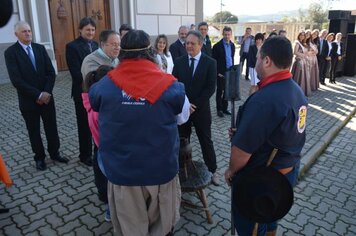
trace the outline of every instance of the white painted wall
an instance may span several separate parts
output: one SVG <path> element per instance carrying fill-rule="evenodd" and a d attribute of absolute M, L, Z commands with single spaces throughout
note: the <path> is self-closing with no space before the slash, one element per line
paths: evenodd
<path fill-rule="evenodd" d="M 137 0 L 137 13 L 140 14 L 168 14 L 170 13 L 169 4 L 170 6 L 170 1 L 168 0 L 148 0 L 150 1 L 144 0 Z"/>
<path fill-rule="evenodd" d="M 136 28 L 139 29 L 143 30 L 150 35 L 156 35 L 158 34 L 158 30 L 156 26 L 158 25 L 158 16 L 156 15 L 137 15 L 136 20 Z"/>
<path fill-rule="evenodd" d="M 149 2 L 146 0 L 136 0 L 136 7 L 137 11 L 135 11 L 136 28 L 141 29 L 152 35 L 164 34 L 169 35 L 176 35 L 179 27 L 183 25 L 191 26 L 189 25 L 193 23 L 196 24 L 195 9 L 196 0 L 150 0 Z"/>

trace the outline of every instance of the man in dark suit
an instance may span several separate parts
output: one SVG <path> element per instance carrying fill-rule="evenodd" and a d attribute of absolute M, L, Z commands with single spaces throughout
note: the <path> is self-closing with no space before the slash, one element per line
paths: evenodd
<path fill-rule="evenodd" d="M 82 86 L 83 78 L 81 72 L 81 68 L 84 58 L 92 52 L 98 49 L 98 43 L 92 40 L 95 35 L 96 25 L 95 21 L 91 17 L 86 17 L 81 20 L 79 26 L 80 36 L 76 39 L 66 45 L 66 57 L 67 63 L 70 73 L 72 77 L 72 95 L 75 105 L 77 121 L 79 142 L 79 150 L 80 152 L 79 157 L 80 161 L 89 166 L 92 166 L 92 138 L 88 122 L 87 113 L 84 107 L 81 95 L 82 91 Z"/>
<path fill-rule="evenodd" d="M 320 84 L 325 85 L 325 78 L 327 67 L 327 63 L 325 58 L 327 57 L 328 53 L 328 48 L 326 39 L 325 39 L 328 33 L 329 32 L 325 29 L 322 29 L 319 36 L 319 41 L 317 44 L 318 48 L 318 52 L 317 56 L 319 72 L 319 80 Z"/>
<path fill-rule="evenodd" d="M 169 50 L 172 56 L 173 60 L 174 63 L 175 61 L 175 59 L 179 57 L 187 54 L 185 46 L 185 41 L 187 36 L 188 30 L 189 29 L 185 26 L 180 26 L 178 33 L 178 37 L 179 37 L 174 43 L 170 45 Z"/>
<path fill-rule="evenodd" d="M 227 110 L 228 102 L 224 99 L 225 87 L 225 72 L 229 70 L 234 64 L 235 46 L 233 42 L 231 42 L 232 33 L 232 29 L 229 27 L 224 27 L 223 32 L 223 38 L 219 42 L 214 45 L 212 55 L 213 53 L 213 57 L 217 62 L 217 79 L 216 102 L 217 114 L 220 118 L 224 116 L 223 113 L 230 115 L 232 114 Z"/>
<path fill-rule="evenodd" d="M 245 79 L 248 80 L 249 80 L 249 70 L 247 65 L 248 63 L 248 54 L 250 46 L 254 44 L 254 36 L 250 33 L 252 33 L 252 29 L 249 27 L 247 27 L 243 36 L 239 37 L 239 44 L 241 45 L 239 54 L 240 56 L 240 61 L 241 71 L 243 67 L 246 59 L 246 66 Z"/>
<path fill-rule="evenodd" d="M 200 22 L 198 25 L 198 29 L 202 35 L 204 40 L 203 43 L 202 49 L 201 51 L 209 56 L 212 56 L 212 47 L 211 42 L 208 35 L 208 30 L 209 30 L 207 22 Z"/>
<path fill-rule="evenodd" d="M 212 181 L 213 185 L 219 185 L 219 180 L 216 174 L 217 165 L 216 164 L 216 157 L 212 140 L 211 139 L 211 115 L 209 99 L 215 92 L 216 61 L 210 57 L 203 53 L 200 52 L 203 44 L 203 38 L 200 32 L 196 31 L 189 31 L 186 41 L 186 47 L 188 55 L 183 56 L 177 59 L 172 73 L 177 79 L 185 85 L 186 94 L 190 102 L 195 108 L 195 112 L 191 114 L 189 120 L 184 124 L 179 126 L 179 130 L 180 136 L 190 138 L 191 132 L 191 126 L 194 125 L 202 150 L 203 159 L 209 170 L 213 174 Z"/>
<path fill-rule="evenodd" d="M 18 39 L 16 43 L 9 47 L 5 52 L 5 59 L 7 68 L 11 82 L 17 90 L 20 110 L 25 122 L 28 131 L 32 149 L 35 155 L 34 158 L 38 170 L 46 170 L 45 156 L 45 152 L 42 141 L 40 131 L 40 117 L 42 119 L 48 144 L 48 152 L 51 158 L 56 161 L 67 163 L 68 159 L 61 157 L 59 153 L 60 142 L 57 129 L 55 105 L 52 93 L 55 81 L 55 72 L 49 57 L 44 46 L 32 42 L 32 33 L 29 24 L 23 21 L 19 21 L 15 26 L 15 34 Z"/>

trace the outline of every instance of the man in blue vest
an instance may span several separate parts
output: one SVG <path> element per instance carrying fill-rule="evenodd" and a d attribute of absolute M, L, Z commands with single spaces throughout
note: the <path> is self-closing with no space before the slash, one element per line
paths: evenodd
<path fill-rule="evenodd" d="M 92 86 L 89 92 L 89 98 L 93 110 L 99 112 L 99 121 L 100 143 L 98 154 L 98 162 L 99 166 L 108 179 L 108 197 L 112 223 L 116 235 L 168 235 L 179 218 L 180 191 L 178 172 L 179 136 L 177 125 L 188 120 L 190 104 L 185 95 L 184 85 L 180 83 L 172 76 L 161 71 L 155 62 L 155 57 L 151 48 L 150 41 L 148 34 L 141 30 L 131 30 L 122 38 L 120 56 L 119 54 L 120 65 L 113 70 L 106 76 Z"/>
<path fill-rule="evenodd" d="M 296 183 L 301 155 L 301 151 L 305 143 L 305 133 L 307 109 L 307 100 L 299 86 L 293 81 L 292 76 L 289 70 L 293 59 L 293 54 L 290 41 L 286 37 L 277 36 L 266 39 L 257 56 L 257 60 L 255 69 L 260 79 L 259 85 L 259 90 L 250 96 L 242 106 L 240 107 L 236 123 L 237 130 L 232 139 L 232 143 L 230 163 L 228 168 L 225 172 L 225 179 L 229 185 L 236 182 L 247 171 L 261 167 L 266 166 L 272 150 L 277 149 L 278 150 L 270 166 L 285 175 L 293 187 Z M 235 226 L 239 236 L 251 235 L 255 224 L 240 213 L 233 203 L 233 213 Z M 258 231 L 259 235 L 275 235 L 277 228 L 277 221 L 269 224 L 259 224 Z"/>

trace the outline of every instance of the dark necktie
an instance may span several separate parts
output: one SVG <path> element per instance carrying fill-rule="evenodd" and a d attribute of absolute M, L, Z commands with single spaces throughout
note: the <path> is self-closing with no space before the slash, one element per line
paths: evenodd
<path fill-rule="evenodd" d="M 36 65 L 35 58 L 31 47 L 30 46 L 26 46 L 28 47 L 26 48 L 28 53 L 28 55 L 30 59 L 32 64 L 33 64 L 35 70 L 37 70 Z"/>
<path fill-rule="evenodd" d="M 190 64 L 189 70 L 191 77 L 192 78 L 193 78 L 194 68 L 194 64 L 195 58 L 190 58 L 191 63 Z"/>
<path fill-rule="evenodd" d="M 91 42 L 88 42 L 88 44 L 90 52 L 92 52 L 92 47 Z"/>

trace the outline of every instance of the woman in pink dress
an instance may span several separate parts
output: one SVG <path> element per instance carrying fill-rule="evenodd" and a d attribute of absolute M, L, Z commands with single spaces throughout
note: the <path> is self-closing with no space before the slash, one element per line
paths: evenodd
<path fill-rule="evenodd" d="M 307 96 L 311 95 L 310 78 L 310 70 L 307 69 L 307 64 L 308 50 L 305 43 L 305 33 L 306 32 L 302 31 L 298 34 L 297 40 L 296 40 L 294 49 L 295 61 L 293 64 L 292 69 L 293 78 L 298 84 L 301 88 L 306 96 Z"/>
<path fill-rule="evenodd" d="M 317 58 L 318 50 L 317 45 L 314 41 L 318 39 L 318 34 L 320 33 L 316 29 L 312 31 L 311 36 L 309 43 L 309 56 L 308 56 L 310 67 L 310 79 L 311 89 L 312 91 L 316 91 L 319 87 L 319 71 Z"/>

